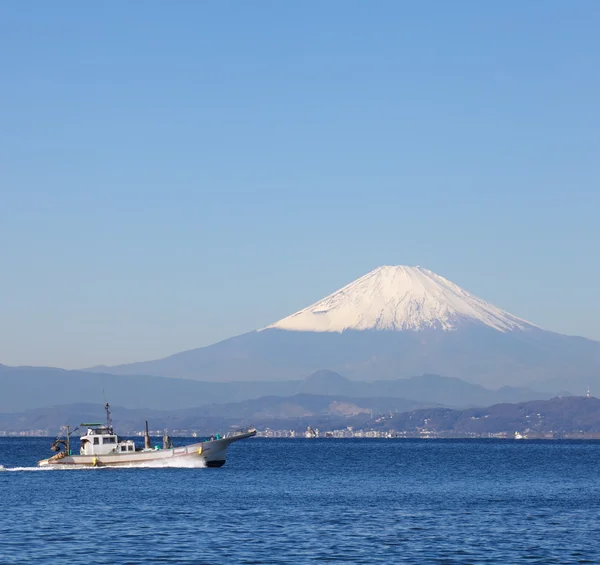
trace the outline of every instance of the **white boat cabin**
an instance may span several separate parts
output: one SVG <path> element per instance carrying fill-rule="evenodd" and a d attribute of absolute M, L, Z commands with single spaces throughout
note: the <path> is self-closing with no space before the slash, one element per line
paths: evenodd
<path fill-rule="evenodd" d="M 80 455 L 99 455 L 132 453 L 136 451 L 134 440 L 124 440 L 120 438 L 113 432 L 112 428 L 102 424 L 82 424 L 82 426 L 87 426 L 87 433 L 80 437 L 81 446 L 80 447 Z"/>

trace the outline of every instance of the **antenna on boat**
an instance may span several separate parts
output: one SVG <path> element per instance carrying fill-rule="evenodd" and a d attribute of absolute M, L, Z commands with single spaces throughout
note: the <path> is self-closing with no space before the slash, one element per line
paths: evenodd
<path fill-rule="evenodd" d="M 149 422 L 145 421 L 145 428 L 144 445 L 145 449 L 150 449 L 151 447 L 150 442 L 150 438 L 148 428 L 148 423 Z"/>
<path fill-rule="evenodd" d="M 168 431 L 165 427 L 163 438 L 163 449 L 168 449 L 172 448 L 172 442 L 170 436 L 168 435 Z"/>
<path fill-rule="evenodd" d="M 66 437 L 67 439 L 65 448 L 65 454 L 67 455 L 71 455 L 70 440 L 71 433 L 71 429 L 69 425 L 67 425 L 66 428 Z"/>
<path fill-rule="evenodd" d="M 109 403 L 107 401 L 105 405 L 106 415 L 106 424 L 108 429 L 112 431 L 112 421 Z"/>

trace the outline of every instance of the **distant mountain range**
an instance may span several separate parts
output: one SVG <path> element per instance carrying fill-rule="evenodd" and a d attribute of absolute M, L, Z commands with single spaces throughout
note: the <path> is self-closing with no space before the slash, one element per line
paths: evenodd
<path fill-rule="evenodd" d="M 112 406 L 114 424 L 120 434 L 127 435 L 144 430 L 145 420 L 157 434 L 165 429 L 177 433 L 183 430 L 206 434 L 247 426 L 305 429 L 309 424 L 337 426 L 345 427 L 353 423 L 363 424 L 374 413 L 395 413 L 428 406 L 424 404 L 399 398 L 363 398 L 357 399 L 340 396 L 331 396 L 304 394 L 298 394 L 288 397 L 266 396 L 237 403 L 213 404 L 180 410 L 152 410 L 130 409 L 118 406 Z M 73 428 L 86 421 L 104 421 L 103 406 L 95 404 L 71 404 L 33 409 L 17 413 L 0 413 L 0 431 L 47 430 L 50 435 L 58 432 L 61 426 L 70 424 Z"/>
<path fill-rule="evenodd" d="M 0 412 L 15 412 L 55 405 L 89 403 L 102 407 L 105 401 L 130 409 L 175 410 L 215 404 L 228 404 L 268 396 L 286 397 L 301 394 L 355 398 L 379 398 L 402 399 L 415 403 L 440 405 L 454 407 L 483 406 L 501 402 L 516 402 L 534 399 L 547 399 L 558 392 L 535 391 L 527 388 L 505 387 L 493 390 L 458 379 L 433 375 L 424 375 L 406 379 L 386 380 L 370 382 L 352 381 L 332 371 L 322 370 L 302 379 L 290 381 L 227 382 L 219 383 L 149 376 L 121 376 L 40 367 L 11 367 L 0 365 Z"/>
<path fill-rule="evenodd" d="M 433 272 L 420 267 L 384 266 L 373 271 L 312 305 L 262 329 L 228 339 L 212 345 L 180 353 L 161 359 L 111 367 L 102 366 L 89 369 L 95 372 L 125 375 L 147 375 L 190 378 L 205 381 L 285 381 L 301 379 L 306 375 L 323 368 L 339 372 L 354 380 L 367 381 L 392 380 L 424 374 L 444 374 L 489 387 L 514 386 L 545 390 L 562 389 L 584 391 L 588 384 L 600 385 L 600 342 L 550 332 L 488 303 Z"/>
<path fill-rule="evenodd" d="M 516 431 L 526 434 L 600 433 L 600 400 L 596 398 L 564 397 L 514 404 L 503 403 L 483 408 L 472 408 L 460 410 L 431 406 L 427 407 L 401 399 L 379 398 L 355 398 L 299 394 L 289 397 L 264 397 L 239 403 L 203 406 L 192 409 L 173 411 L 133 410 L 113 405 L 113 416 L 116 429 L 122 435 L 132 435 L 143 430 L 146 419 L 155 435 L 161 435 L 165 429 L 171 434 L 194 433 L 203 436 L 241 426 L 254 425 L 260 430 L 270 429 L 303 431 L 309 426 L 322 430 L 365 429 L 414 433 L 433 432 L 440 434 L 481 435 L 505 432 L 511 435 Z M 18 413 L 0 414 L 0 432 L 36 431 L 54 435 L 67 423 L 74 428 L 84 421 L 103 421 L 103 406 L 88 404 L 76 404 L 42 408 Z"/>
<path fill-rule="evenodd" d="M 600 433 L 600 399 L 592 397 L 558 397 L 545 401 L 533 401 L 515 404 L 499 404 L 484 408 L 474 408 L 462 410 L 453 410 L 445 408 L 422 409 L 395 415 L 388 419 L 373 423 L 373 428 L 403 430 L 409 432 L 426 429 L 441 432 L 453 432 L 457 434 L 483 434 L 505 432 L 512 433 L 516 431 L 526 434 L 549 433 L 561 434 L 568 433 Z"/>

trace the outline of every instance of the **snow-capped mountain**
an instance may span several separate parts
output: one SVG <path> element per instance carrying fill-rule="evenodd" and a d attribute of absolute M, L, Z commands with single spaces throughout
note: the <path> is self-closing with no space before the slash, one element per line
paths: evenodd
<path fill-rule="evenodd" d="M 336 371 L 351 379 L 369 381 L 433 374 L 455 377 L 486 386 L 530 386 L 537 389 L 547 381 L 553 381 L 553 390 L 581 390 L 582 382 L 600 385 L 600 343 L 582 338 L 562 335 L 546 331 L 475 296 L 448 280 L 422 267 L 385 266 L 378 268 L 312 305 L 265 328 L 227 339 L 209 346 L 180 353 L 162 359 L 112 367 L 95 367 L 93 371 L 120 374 L 141 374 L 218 381 L 280 381 L 301 378 L 322 368 Z"/>
<path fill-rule="evenodd" d="M 433 328 L 451 332 L 466 323 L 480 323 L 502 332 L 535 328 L 533 324 L 506 312 L 476 297 L 445 278 L 421 267 L 393 266 L 381 266 L 316 303 L 267 327 L 295 331 L 332 332 L 342 332 L 346 330 L 369 330 L 416 331 Z"/>

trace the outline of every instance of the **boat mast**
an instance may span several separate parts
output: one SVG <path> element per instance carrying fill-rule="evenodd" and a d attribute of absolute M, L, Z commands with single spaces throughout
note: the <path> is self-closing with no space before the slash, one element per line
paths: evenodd
<path fill-rule="evenodd" d="M 150 442 L 150 438 L 148 428 L 148 423 L 149 422 L 145 421 L 145 429 L 144 444 L 144 448 L 146 449 L 150 449 L 151 447 Z"/>
<path fill-rule="evenodd" d="M 108 401 L 105 405 L 106 415 L 106 423 L 108 430 L 109 428 L 110 433 L 112 433 L 112 421 L 109 404 Z"/>

